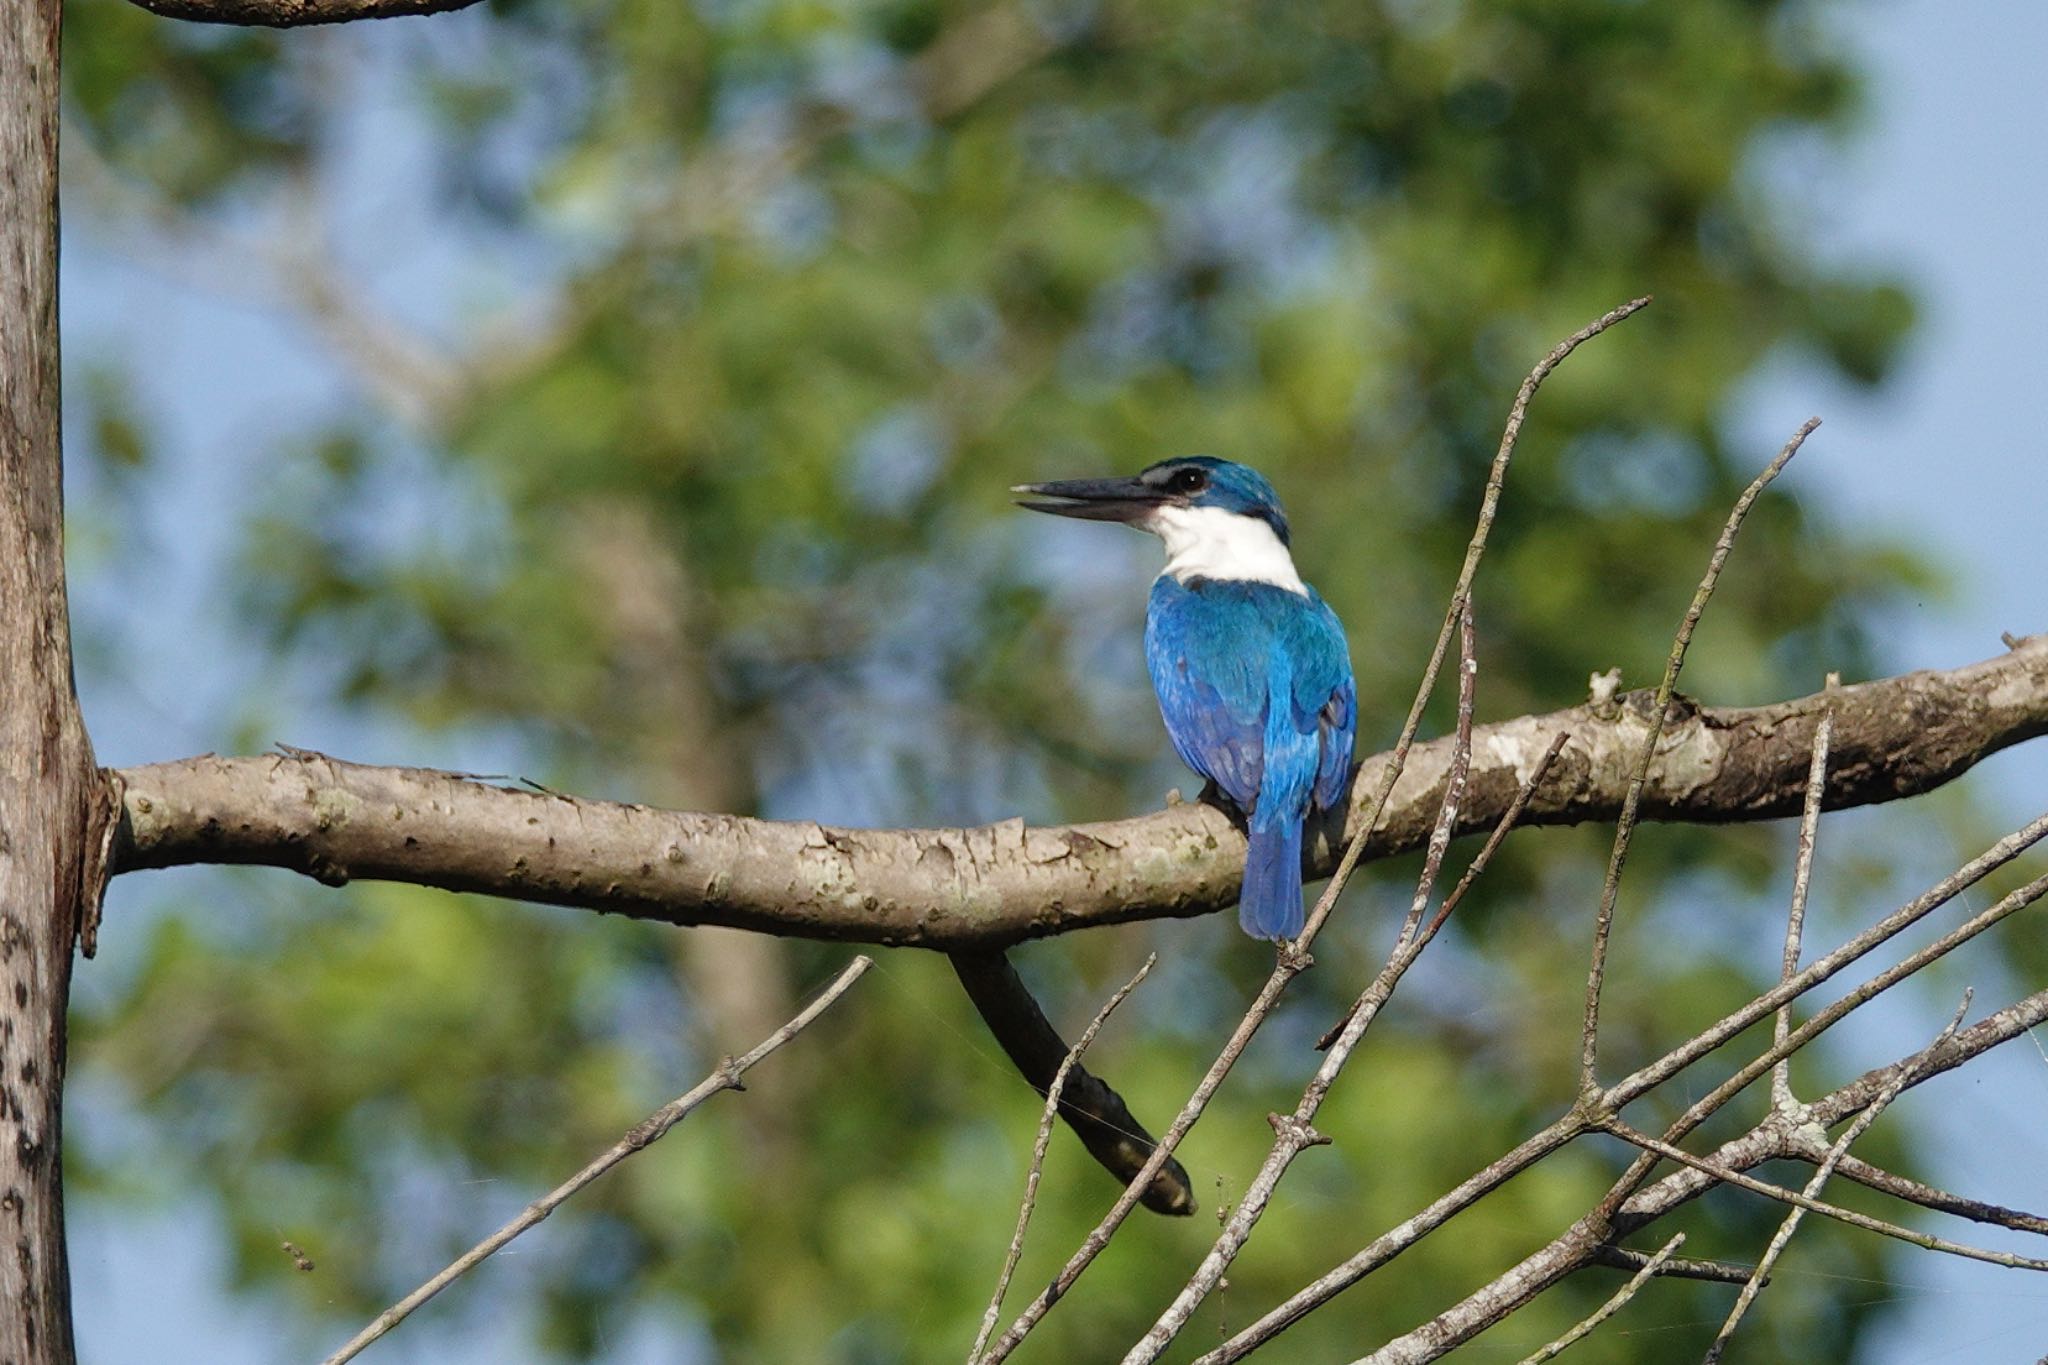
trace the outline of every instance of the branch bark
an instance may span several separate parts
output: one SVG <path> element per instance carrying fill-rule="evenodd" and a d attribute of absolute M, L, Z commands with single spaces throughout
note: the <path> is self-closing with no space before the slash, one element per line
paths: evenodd
<path fill-rule="evenodd" d="M 1037 829 L 1016 821 L 974 829 L 854 830 L 595 802 L 492 785 L 468 774 L 365 766 L 295 751 L 250 759 L 206 756 L 120 771 L 127 797 L 113 857 L 116 872 L 202 863 L 272 864 L 336 885 L 353 878 L 387 879 L 618 913 L 684 925 L 719 924 L 783 935 L 977 952 L 1100 924 L 1209 913 L 1233 904 L 1241 875 L 1244 837 L 1221 810 L 1196 802 L 1121 821 Z M 1899 799 L 1942 785 L 1990 754 L 2048 731 L 2048 635 L 2038 635 L 1985 662 L 1943 672 L 1918 672 L 1755 708 L 1707 708 L 1675 696 L 1640 805 L 1643 819 L 1718 823 L 1779 817 L 1801 809 L 1814 728 L 1831 705 L 1836 715 L 1828 809 Z M 1476 728 L 1469 789 L 1455 833 L 1490 829 L 1559 732 L 1572 736 L 1521 820 L 1523 824 L 1572 824 L 1616 816 L 1650 725 L 1648 692 Z M 1416 746 L 1366 851 L 1378 858 L 1423 846 L 1440 806 L 1454 746 L 1448 738 Z M 1311 854 L 1311 874 L 1327 875 L 1349 830 L 1323 829 Z M 1387 756 L 1367 759 L 1354 779 L 1354 808 L 1378 780 Z"/>
<path fill-rule="evenodd" d="M 163 17 L 194 22 L 280 28 L 339 23 L 357 20 L 437 14 L 467 8 L 478 0 L 133 0 L 138 6 Z"/>

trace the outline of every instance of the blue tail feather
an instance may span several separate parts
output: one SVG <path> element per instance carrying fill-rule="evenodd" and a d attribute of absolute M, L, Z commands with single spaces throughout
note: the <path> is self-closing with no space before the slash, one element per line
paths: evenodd
<path fill-rule="evenodd" d="M 1304 924 L 1301 864 L 1303 829 L 1300 821 L 1284 821 L 1279 829 L 1265 830 L 1254 827 L 1249 832 L 1249 849 L 1239 904 L 1240 923 L 1245 932 L 1257 938 L 1288 942 L 1299 934 Z"/>

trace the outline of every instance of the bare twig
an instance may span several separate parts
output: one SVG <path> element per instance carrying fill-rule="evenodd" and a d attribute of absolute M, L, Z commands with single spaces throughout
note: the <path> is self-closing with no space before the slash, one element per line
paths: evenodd
<path fill-rule="evenodd" d="M 1486 841 L 1422 932 L 1421 941 L 1425 944 L 1435 936 L 1486 868 L 1509 832 L 1513 829 L 1557 758 L 1571 738 L 1569 732 L 1561 732 L 1553 740 L 1549 748 L 1540 756 Z M 1344 1016 L 1317 1040 L 1316 1049 L 1325 1052 L 1335 1043 L 1361 1003 L 1355 1002 Z"/>
<path fill-rule="evenodd" d="M 1028 1084 L 1043 1095 L 1066 1060 L 1070 1049 L 1044 1014 L 1004 953 L 996 952 L 948 953 L 949 963 L 991 1033 Z M 1068 1074 L 1058 1113 L 1090 1155 L 1122 1186 L 1133 1180 L 1156 1146 L 1156 1140 L 1107 1082 L 1077 1063 Z M 1142 1206 L 1168 1216 L 1189 1216 L 1197 1208 L 1191 1180 L 1179 1161 L 1170 1159 L 1161 1166 L 1140 1198 Z"/>
<path fill-rule="evenodd" d="M 561 1204 L 628 1157 L 654 1143 L 703 1102 L 720 1091 L 742 1089 L 741 1077 L 752 1067 L 798 1035 L 828 1009 L 873 965 L 872 958 L 858 955 L 808 1006 L 742 1057 L 726 1059 L 697 1086 L 649 1115 L 610 1148 L 565 1182 L 528 1206 L 523 1212 L 388 1309 L 324 1361 L 322 1365 L 343 1365 L 392 1329 L 423 1304 L 527 1230 L 546 1219 Z"/>
<path fill-rule="evenodd" d="M 1829 1150 L 1802 1191 L 1804 1198 L 1816 1200 L 1852 1144 L 1872 1125 L 1880 1114 L 1915 1078 L 1922 1061 L 1955 1035 L 1968 1009 L 1971 993 L 1966 990 L 1962 1002 L 1950 1021 L 1930 1046 L 1900 1069 L 1891 1083 L 1856 1117 Z M 1737 1327 L 1750 1308 L 1791 1237 L 1795 1234 L 1806 1210 L 1796 1206 L 1787 1213 L 1707 1351 L 1702 1365 L 1717 1365 Z M 1797 961 L 1796 935 L 1788 941 L 1786 976 Z M 1816 739 L 1816 772 L 1824 768 L 1824 741 Z M 1784 1042 L 1786 1018 L 1781 1010 L 1777 1042 Z M 1810 831 L 1803 831 L 1802 850 L 1810 849 Z M 1774 1083 L 1783 1073 L 1783 1063 L 1773 1071 Z M 1790 1104 L 1789 1088 L 1784 1095 Z"/>
<path fill-rule="evenodd" d="M 1792 1031 L 1784 1042 L 1776 1044 L 1691 1105 L 1666 1130 L 1666 1141 L 1675 1142 L 1696 1128 L 1780 1060 L 1803 1047 L 1862 1005 L 1938 960 L 2021 909 L 2048 895 L 2048 876 L 2040 877 L 2014 890 L 1976 916 L 1853 989 Z M 1811 968 L 1788 984 L 1803 982 L 1814 972 Z M 1604 1106 L 1609 1113 L 1618 1110 L 1626 1100 Z M 1768 999 L 1788 989 L 1783 986 L 1759 999 Z M 1607 1093 L 1611 1101 L 1623 1087 L 1619 1085 Z"/>
<path fill-rule="evenodd" d="M 1464 611 L 1496 516 L 1505 479 L 1530 403 L 1546 378 L 1579 346 L 1649 305 L 1651 296 L 1641 296 L 1610 311 L 1557 344 L 1526 377 L 1514 400 L 1483 491 L 1480 511 L 1431 656 L 1372 804 L 1373 815 L 1353 835 L 1331 878 L 1331 882 L 1307 922 L 1299 943 L 1304 946 L 1312 940 L 1363 852 L 1400 775 L 1452 639 L 1455 626 Z"/>
<path fill-rule="evenodd" d="M 1888 1089 L 1899 1072 L 1911 1064 L 1916 1067 L 1908 1088 L 1961 1066 L 2048 1019 L 2048 989 L 2020 1000 L 1970 1026 L 1928 1052 L 1875 1068 L 1806 1106 L 1804 1122 L 1794 1124 L 1773 1110 L 1760 1125 L 1718 1147 L 1709 1160 L 1713 1166 L 1747 1171 L 1771 1159 L 1807 1157 L 1813 1149 L 1812 1135 L 1854 1117 Z M 1711 1178 L 1690 1166 L 1666 1176 L 1628 1197 L 1613 1220 L 1616 1236 L 1632 1233 L 1713 1186 Z M 1839 1168 L 1845 1173 L 1855 1158 L 1847 1157 Z"/>
<path fill-rule="evenodd" d="M 133 0 L 141 7 L 163 17 L 195 22 L 280 28 L 339 23 L 367 19 L 431 15 L 465 8 L 478 0 Z"/>
<path fill-rule="evenodd" d="M 1698 1156 L 1672 1144 L 1635 1129 L 1617 1119 L 1605 1124 L 1605 1130 L 1642 1149 L 1696 1170 L 1712 1178 L 1793 1206 L 1930 1250 L 2012 1268 L 2048 1271 L 2048 1259 L 2033 1258 L 1975 1247 L 1926 1234 L 1822 1201 L 1785 1187 L 1766 1182 Z"/>
<path fill-rule="evenodd" d="M 1566 1333 L 1523 1359 L 1520 1365 L 1542 1365 L 1589 1335 L 1630 1301 L 1649 1279 L 1656 1275 L 1686 1239 L 1682 1231 L 1669 1239 L 1657 1253 L 1646 1261 L 1630 1280 L 1597 1310 Z"/>
<path fill-rule="evenodd" d="M 1439 816 L 1426 847 L 1424 866 L 1396 942 L 1405 946 L 1420 930 L 1422 915 L 1435 891 L 1469 780 L 1477 669 L 1472 602 L 1468 596 L 1459 614 L 1458 631 L 1459 653 L 1459 681 L 1451 765 Z"/>
<path fill-rule="evenodd" d="M 1789 908 L 1780 982 L 1789 980 L 1797 973 L 1811 873 L 1817 844 L 1817 828 L 1825 786 L 1834 715 L 1831 708 L 1824 712 L 1814 732 L 1806 796 L 1798 835 L 1792 895 Z M 1790 1057 L 1786 1057 L 1772 1070 L 1772 1104 L 1789 1114 L 1795 1103 L 1789 1079 Z M 1779 1007 L 1774 1024 L 1774 1042 L 1783 1043 L 1791 1028 L 1790 1004 Z M 1824 692 L 1839 687 L 1839 674 L 1829 673 L 1824 683 Z"/>
<path fill-rule="evenodd" d="M 1587 1131 L 1587 1121 L 1576 1111 L 1561 1117 L 1373 1241 L 1355 1255 L 1300 1290 L 1215 1349 L 1199 1357 L 1194 1365 L 1221 1365 L 1240 1360 L 1379 1267 L 1394 1259 L 1472 1204 Z"/>
<path fill-rule="evenodd" d="M 1322 927 L 1380 819 L 1404 767 L 1456 627 L 1469 602 L 1471 586 L 1497 512 L 1501 489 L 1530 400 L 1544 379 L 1577 346 L 1644 307 L 1647 296 L 1618 307 L 1559 344 L 1528 376 L 1517 396 L 1488 477 L 1474 531 L 1438 637 L 1392 754 L 1380 775 L 1365 819 L 1359 823 L 1324 891 L 1306 918 L 1301 936 L 1277 953 L 1275 967 L 1228 1041 L 1139 1174 L 1049 1285 L 1040 1293 L 983 1358 L 983 1365 L 993 1365 L 1006 1358 L 1084 1271 L 1135 1206 L 1137 1196 L 1195 1122 L 1292 979 L 1309 964 L 1308 948 Z"/>
<path fill-rule="evenodd" d="M 1632 1234 L 1716 1185 L 1715 1178 L 1687 1166 L 1630 1195 L 1610 1220 L 1603 1220 L 1598 1208 L 1502 1275 L 1374 1354 L 1375 1365 L 1412 1365 L 1441 1358 L 1580 1267 L 1610 1260 L 1612 1239 Z M 2048 991 L 2042 991 L 1979 1021 L 1920 1059 L 1912 1085 L 1963 1065 L 2048 1018 Z M 1716 1167 L 1746 1171 L 1773 1159 L 1799 1156 L 1799 1130 L 1773 1110 L 1760 1125 L 1717 1148 L 1708 1161 Z M 1889 1086 L 1899 1070 L 1914 1061 L 1910 1058 L 1875 1069 L 1808 1105 L 1811 1123 L 1830 1127 L 1858 1113 Z M 1203 1365 L 1238 1359 L 1270 1337 L 1278 1310 L 1198 1362 Z"/>
<path fill-rule="evenodd" d="M 1158 959 L 1156 953 L 1149 955 L 1129 981 L 1109 998 L 1071 1048 L 1052 1079 L 1037 1132 L 1015 1229 L 1005 1260 L 973 1346 L 967 1358 L 970 1365 L 979 1358 L 996 1325 L 1003 1300 L 1021 1254 L 1032 1213 L 1055 1118 L 1070 1075 L 1110 1015 L 1146 977 Z"/>
<path fill-rule="evenodd" d="M 1960 1196 L 1916 1180 L 1901 1176 L 1848 1154 L 1838 1163 L 1837 1174 L 1862 1185 L 1932 1210 L 2011 1229 L 2048 1235 L 2048 1217 Z M 1816 1161 L 1826 1149 L 1815 1143 L 1817 1150 L 1803 1149 L 1794 1154 Z"/>
<path fill-rule="evenodd" d="M 1720 1261 L 1677 1257 L 1666 1258 L 1656 1272 L 1659 1277 L 1684 1279 L 1741 1286 L 1750 1279 L 1751 1267 Z M 1603 1267 L 1633 1271 L 1642 1269 L 1652 1259 L 1650 1254 L 1603 1242 L 1588 1252 L 1585 1263 L 1589 1267 Z"/>
<path fill-rule="evenodd" d="M 1712 595 L 1735 539 L 1752 505 L 1820 424 L 1818 417 L 1809 419 L 1737 499 L 1711 555 L 1709 565 L 1677 631 L 1656 696 L 1649 732 L 1625 796 L 1596 918 L 1581 1037 L 1580 1093 L 1591 1094 L 1597 1087 L 1598 1022 L 1607 951 L 1621 875 L 1637 820 L 1642 796 L 1662 733 L 1667 711 L 1695 629 Z"/>
<path fill-rule="evenodd" d="M 1199 1358 L 1195 1365 L 1222 1365 L 1239 1360 L 1418 1242 L 1480 1199 L 1729 1040 L 1968 889 L 2048 834 L 2048 814 L 1999 841 L 1932 888 L 1779 986 L 1540 1130 Z M 1709 1098 L 1716 1109 L 1790 1051 L 1797 1050 L 1878 991 L 1950 950 L 2048 890 L 2048 877 L 2015 891 L 1897 969 L 1817 1014 L 1789 1036 L 1782 1052 L 1774 1046 Z M 1596 1246 L 1649 1220 L 1638 1217 L 1642 1173 L 1632 1168 L 1586 1220 L 1514 1271 L 1517 1295 L 1531 1296 L 1585 1261 Z M 2048 1017 L 2048 991 L 1973 1026 L 1930 1062 L 1931 1067 L 1960 1064 L 1950 1057 L 1972 1056 Z M 1491 1285 L 1439 1317 L 1431 1339 L 1456 1345 L 1513 1306 Z M 1819 1121 L 1838 1122 L 1872 1099 L 1883 1083 L 1867 1078 L 1808 1107 Z M 1774 1140 L 1752 1163 L 1793 1152 Z M 1704 1117 L 1688 1111 L 1684 1121 L 1688 1132 Z M 1389 1343 L 1390 1359 L 1408 1359 Z"/>

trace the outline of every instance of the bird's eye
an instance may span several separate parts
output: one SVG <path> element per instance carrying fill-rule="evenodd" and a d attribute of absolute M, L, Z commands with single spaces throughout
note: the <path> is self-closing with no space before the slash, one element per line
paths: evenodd
<path fill-rule="evenodd" d="M 1191 494 L 1201 492 L 1208 485 L 1208 476 L 1202 470 L 1195 468 L 1182 468 L 1173 474 L 1169 482 L 1169 487 L 1174 493 Z"/>

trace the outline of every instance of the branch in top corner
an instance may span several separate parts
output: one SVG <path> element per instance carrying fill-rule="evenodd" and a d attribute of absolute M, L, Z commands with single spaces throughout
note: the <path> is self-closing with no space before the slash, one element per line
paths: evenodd
<path fill-rule="evenodd" d="M 437 14 L 467 8 L 478 0 L 133 0 L 138 6 L 162 17 L 204 23 L 281 28 L 340 23 L 358 20 Z"/>
<path fill-rule="evenodd" d="M 1209 913 L 1234 903 L 1245 855 L 1243 837 L 1220 810 L 1195 802 L 1120 821 L 1042 829 L 1015 822 L 975 829 L 853 830 L 552 797 L 427 770 L 362 766 L 320 756 L 203 757 L 120 770 L 127 791 L 112 863 L 116 872 L 202 863 L 271 864 L 335 882 L 356 878 L 391 880 L 610 912 L 680 924 L 718 924 L 789 936 L 973 951 L 1108 923 Z M 1804 798 L 1813 728 L 1830 707 L 1836 716 L 1828 808 L 1893 800 L 1940 786 L 1999 749 L 2048 732 L 2048 634 L 1979 664 L 1864 683 L 1760 708 L 1701 708 L 1675 700 L 1639 807 L 1646 820 L 1723 823 L 1797 814 Z M 1521 819 L 1523 824 L 1570 824 L 1616 816 L 1649 723 L 1649 696 L 1636 692 L 1605 708 L 1589 705 L 1475 728 L 1469 789 L 1455 833 L 1490 830 L 1558 733 L 1572 737 Z M 1439 809 L 1454 745 L 1446 738 L 1416 746 L 1365 852 L 1374 859 L 1424 846 Z M 1386 759 L 1363 762 L 1353 792 L 1373 792 Z M 1326 874 L 1336 860 L 1325 835 L 1315 871 Z"/>

